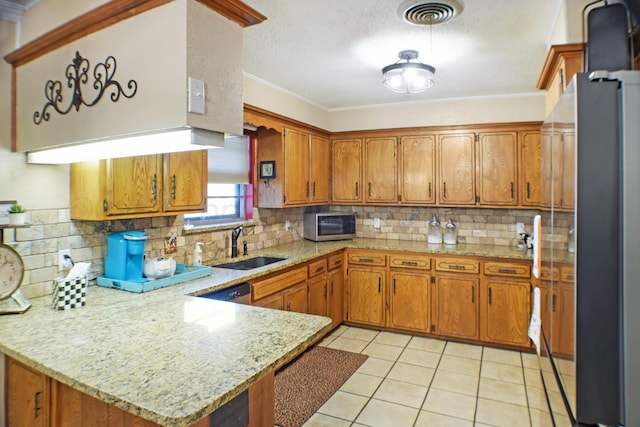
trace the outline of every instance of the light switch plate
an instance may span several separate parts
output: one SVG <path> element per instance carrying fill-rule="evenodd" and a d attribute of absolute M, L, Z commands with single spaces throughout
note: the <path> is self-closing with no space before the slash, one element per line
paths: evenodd
<path fill-rule="evenodd" d="M 516 224 L 516 231 L 519 235 L 520 234 L 525 232 L 524 226 L 524 223 L 520 222 L 519 222 L 517 223 Z"/>
<path fill-rule="evenodd" d="M 204 81 L 189 77 L 188 80 L 189 91 L 188 98 L 188 112 L 204 115 L 205 113 L 205 90 Z"/>
<path fill-rule="evenodd" d="M 373 224 L 374 228 L 379 229 L 381 225 L 380 218 L 374 218 L 373 220 Z"/>

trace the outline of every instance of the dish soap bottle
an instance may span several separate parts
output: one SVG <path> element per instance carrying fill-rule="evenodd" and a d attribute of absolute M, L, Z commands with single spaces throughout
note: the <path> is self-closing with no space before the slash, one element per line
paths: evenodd
<path fill-rule="evenodd" d="M 447 245 L 455 245 L 457 242 L 457 230 L 455 225 L 450 218 L 449 220 L 445 227 L 444 236 L 444 243 Z"/>
<path fill-rule="evenodd" d="M 440 226 L 440 222 L 434 213 L 431 220 L 428 225 L 428 231 L 427 242 L 430 244 L 442 244 L 442 230 Z"/>
<path fill-rule="evenodd" d="M 202 265 L 202 250 L 201 248 L 204 243 L 200 242 L 196 242 L 196 246 L 194 250 L 194 254 L 193 261 L 194 265 Z"/>

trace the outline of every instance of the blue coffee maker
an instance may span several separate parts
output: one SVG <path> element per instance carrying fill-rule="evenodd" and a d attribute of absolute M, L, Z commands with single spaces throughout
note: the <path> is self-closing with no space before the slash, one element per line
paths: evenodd
<path fill-rule="evenodd" d="M 148 237 L 144 232 L 134 231 L 113 233 L 107 236 L 107 253 L 105 259 L 105 277 L 112 279 L 117 279 L 137 283 L 145 282 L 148 280 L 143 277 L 144 255 L 144 249 L 145 243 Z"/>

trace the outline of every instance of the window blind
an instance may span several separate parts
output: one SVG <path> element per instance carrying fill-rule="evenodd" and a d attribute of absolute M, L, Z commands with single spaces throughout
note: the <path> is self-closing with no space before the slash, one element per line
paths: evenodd
<path fill-rule="evenodd" d="M 241 135 L 225 136 L 224 144 L 224 148 L 213 148 L 208 150 L 208 183 L 214 183 L 239 184 L 248 184 L 249 158 L 249 137 Z"/>

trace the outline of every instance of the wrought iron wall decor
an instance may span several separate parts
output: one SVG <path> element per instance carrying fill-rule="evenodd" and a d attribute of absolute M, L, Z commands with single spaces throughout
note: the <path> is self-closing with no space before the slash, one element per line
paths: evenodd
<path fill-rule="evenodd" d="M 74 92 L 68 106 L 63 105 L 62 81 L 47 80 L 44 90 L 47 101 L 41 112 L 35 111 L 33 117 L 34 124 L 38 125 L 45 121 L 49 121 L 50 117 L 49 107 L 64 116 L 74 107 L 77 112 L 82 104 L 88 107 L 96 105 L 108 89 L 112 90 L 110 97 L 112 102 L 117 102 L 121 95 L 127 98 L 131 98 L 137 93 L 137 81 L 131 80 L 127 83 L 128 95 L 124 90 L 120 83 L 113 79 L 117 65 L 116 59 L 109 55 L 103 63 L 98 63 L 93 70 L 93 79 L 92 87 L 97 93 L 94 99 L 88 102 L 83 96 L 82 88 L 89 82 L 88 74 L 90 66 L 89 61 L 76 51 L 75 56 L 67 67 L 65 73 L 67 80 L 66 86 Z"/>

